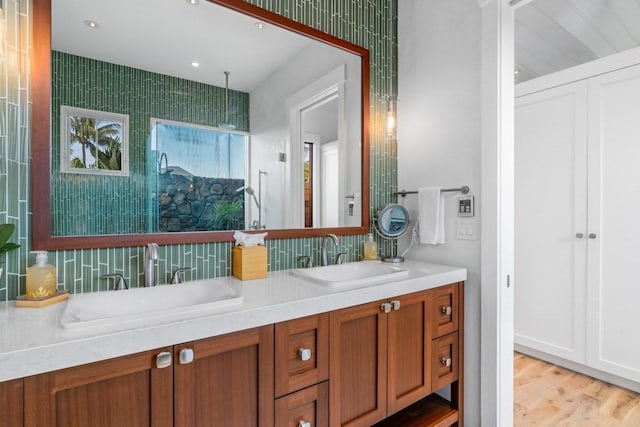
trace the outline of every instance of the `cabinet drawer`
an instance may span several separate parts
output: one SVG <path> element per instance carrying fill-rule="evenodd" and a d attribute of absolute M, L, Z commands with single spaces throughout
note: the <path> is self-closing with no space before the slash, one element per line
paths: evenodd
<path fill-rule="evenodd" d="M 328 379 L 329 371 L 329 317 L 328 313 L 301 318 L 277 324 L 275 328 L 275 396 L 279 397 L 315 384 Z"/>
<path fill-rule="evenodd" d="M 459 369 L 459 337 L 458 332 L 455 332 L 437 339 L 433 340 L 432 351 L 432 386 L 433 390 L 437 390 L 457 380 Z"/>
<path fill-rule="evenodd" d="M 275 401 L 275 425 L 279 427 L 328 427 L 328 398 L 329 394 L 327 381 L 321 383 L 280 398 Z"/>
<path fill-rule="evenodd" d="M 458 298 L 458 283 L 431 290 L 432 306 L 432 337 L 435 338 L 451 333 L 458 330 L 459 307 Z"/>

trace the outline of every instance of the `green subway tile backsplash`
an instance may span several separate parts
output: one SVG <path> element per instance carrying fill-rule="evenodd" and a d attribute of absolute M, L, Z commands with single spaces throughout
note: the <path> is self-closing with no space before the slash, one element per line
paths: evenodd
<path fill-rule="evenodd" d="M 144 233 L 149 227 L 146 210 L 150 193 L 145 166 L 151 159 L 145 159 L 150 136 L 150 118 L 156 118 L 209 126 L 216 126 L 224 120 L 225 89 L 222 88 L 96 60 L 54 51 L 52 57 L 52 186 L 53 190 L 51 198 L 53 235 L 60 236 L 110 234 L 133 234 Z M 129 177 L 60 173 L 60 110 L 62 105 L 129 115 Z M 236 125 L 238 130 L 249 131 L 249 97 L 247 93 L 229 90 L 230 121 Z"/>
<path fill-rule="evenodd" d="M 4 42 L 5 59 L 0 65 L 0 223 L 11 222 L 18 226 L 13 240 L 23 245 L 19 250 L 0 256 L 0 261 L 5 267 L 0 280 L 0 300 L 10 300 L 24 292 L 26 266 L 34 263 L 30 255 L 30 221 L 48 221 L 50 218 L 32 218 L 30 210 L 30 193 L 28 189 L 30 138 L 27 133 L 31 124 L 29 113 L 30 91 L 28 62 L 29 64 L 31 1 L 4 0 L 5 26 L 8 36 Z M 314 0 L 250 0 L 251 3 L 370 49 L 370 128 L 371 212 L 391 200 L 397 183 L 396 141 L 385 138 L 384 121 L 390 80 L 394 91 L 396 86 L 396 48 L 395 43 L 397 8 L 397 0 L 360 0 L 338 1 Z M 132 286 L 142 283 L 142 267 L 143 247 L 90 250 L 74 250 L 51 252 L 48 260 L 58 268 L 58 284 L 73 293 L 106 290 L 109 284 L 100 275 L 109 272 L 121 272 Z M 230 274 L 230 243 L 177 245 L 161 247 L 158 278 L 167 278 L 172 269 L 185 266 L 196 267 L 187 279 L 225 276 Z M 268 240 L 269 258 L 269 271 L 295 267 L 295 255 L 313 254 L 318 258 L 320 238 Z M 361 259 L 364 236 L 342 236 L 340 250 L 348 252 L 350 261 Z M 103 63 L 100 76 L 112 87 L 118 83 L 108 77 L 124 72 L 115 66 Z M 100 107 L 90 104 L 76 106 L 115 112 L 112 106 L 120 103 L 118 96 L 122 91 L 114 91 L 114 98 Z M 154 112 L 143 108 L 129 110 L 130 121 L 143 122 Z M 151 77 L 145 80 L 139 70 L 130 70 L 136 77 L 145 81 L 146 90 L 152 90 L 156 81 Z M 381 252 L 388 253 L 393 245 L 388 241 L 378 239 Z M 221 112 L 219 96 L 211 101 L 214 106 L 202 110 Z M 59 123 L 54 119 L 52 137 L 59 138 Z M 197 123 L 191 116 L 174 120 Z M 123 225 L 136 222 L 122 217 Z M 177 114 L 178 109 L 168 109 L 169 114 Z M 180 102 L 175 96 L 169 104 Z M 209 123 L 220 123 L 219 117 Z M 58 169 L 59 165 L 54 159 L 53 166 Z M 390 33 L 393 38 L 391 47 L 389 43 Z M 143 150 L 134 155 L 144 156 Z M 14 64 L 8 58 L 17 58 Z M 79 95 L 70 90 L 70 95 Z"/>

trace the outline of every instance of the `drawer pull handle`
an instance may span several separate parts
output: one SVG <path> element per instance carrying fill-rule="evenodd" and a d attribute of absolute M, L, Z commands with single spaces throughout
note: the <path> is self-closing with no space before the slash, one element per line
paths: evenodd
<path fill-rule="evenodd" d="M 172 354 L 169 352 L 160 352 L 156 357 L 156 367 L 160 369 L 169 367 L 172 363 Z"/>
<path fill-rule="evenodd" d="M 598 236 L 594 233 L 589 233 L 588 237 L 590 238 L 588 239 L 596 239 L 597 237 Z"/>
<path fill-rule="evenodd" d="M 185 348 L 180 351 L 179 356 L 179 363 L 184 365 L 193 362 L 194 358 L 194 353 L 193 349 L 187 348 Z"/>
<path fill-rule="evenodd" d="M 580 239 L 584 237 L 584 234 L 582 233 L 576 233 L 576 238 L 579 238 Z"/>
<path fill-rule="evenodd" d="M 442 357 L 441 361 L 442 365 L 446 367 L 450 367 L 452 364 L 452 358 L 450 357 Z"/>
<path fill-rule="evenodd" d="M 307 361 L 311 359 L 312 355 L 312 350 L 309 348 L 300 348 L 298 352 L 299 356 L 302 361 Z"/>
<path fill-rule="evenodd" d="M 391 311 L 392 307 L 390 303 L 382 303 L 381 306 L 381 310 L 385 313 L 389 313 Z"/>
<path fill-rule="evenodd" d="M 400 309 L 401 305 L 400 301 L 398 300 L 392 300 L 391 303 L 393 310 L 397 311 L 398 310 Z"/>
<path fill-rule="evenodd" d="M 450 306 L 442 306 L 441 309 L 441 311 L 443 314 L 450 315 L 452 314 L 452 307 Z"/>
<path fill-rule="evenodd" d="M 311 423 L 307 421 L 302 420 L 300 421 L 299 422 L 298 427 L 311 427 Z"/>

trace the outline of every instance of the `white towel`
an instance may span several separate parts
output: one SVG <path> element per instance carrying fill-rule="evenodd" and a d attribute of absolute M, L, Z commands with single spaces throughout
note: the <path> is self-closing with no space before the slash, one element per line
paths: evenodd
<path fill-rule="evenodd" d="M 433 245 L 445 243 L 444 228 L 444 195 L 441 191 L 441 187 L 426 187 L 418 189 L 418 218 L 420 242 L 423 244 L 429 244 Z"/>

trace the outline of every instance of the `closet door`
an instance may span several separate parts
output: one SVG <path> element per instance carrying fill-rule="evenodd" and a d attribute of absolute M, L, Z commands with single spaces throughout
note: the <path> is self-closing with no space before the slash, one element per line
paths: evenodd
<path fill-rule="evenodd" d="M 585 362 L 586 231 L 586 178 L 587 174 L 586 109 L 586 82 L 578 82 L 516 98 L 515 151 L 515 306 L 515 344 L 578 362 Z"/>
<path fill-rule="evenodd" d="M 588 365 L 636 381 L 640 381 L 640 343 L 639 337 L 640 313 L 640 286 L 638 275 L 640 264 L 640 66 L 634 66 L 589 79 L 589 169 L 588 310 Z"/>

